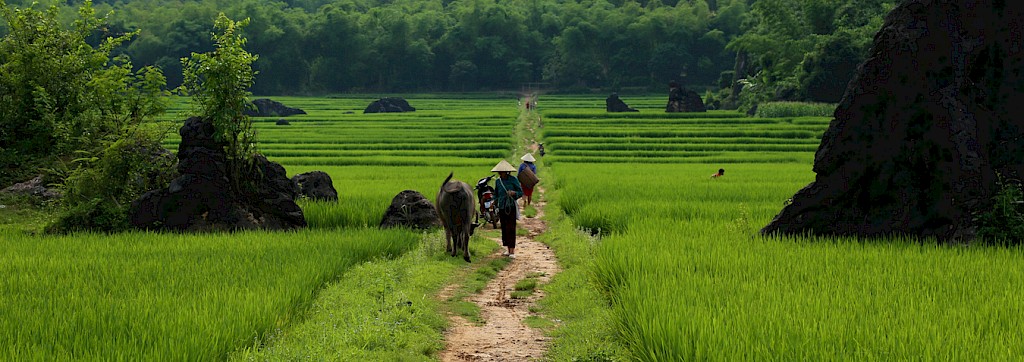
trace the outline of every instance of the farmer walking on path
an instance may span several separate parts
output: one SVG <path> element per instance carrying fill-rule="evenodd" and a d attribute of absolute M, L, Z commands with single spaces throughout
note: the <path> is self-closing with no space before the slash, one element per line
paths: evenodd
<path fill-rule="evenodd" d="M 527 153 L 521 158 L 523 162 L 518 169 L 519 178 L 525 197 L 525 201 L 524 205 L 530 205 L 532 202 L 532 196 L 537 181 L 536 176 L 537 168 L 534 163 L 536 160 L 532 154 L 533 153 Z M 531 183 L 527 183 L 524 178 L 530 179 Z M 525 174 L 528 169 L 529 174 Z"/>
<path fill-rule="evenodd" d="M 501 225 L 502 245 L 508 248 L 507 253 L 502 253 L 510 258 L 515 259 L 516 234 L 516 223 L 518 215 L 518 207 L 516 200 L 522 197 L 523 190 L 518 179 L 509 175 L 517 170 L 511 164 L 504 160 L 502 160 L 490 171 L 499 173 L 499 177 L 495 183 L 495 188 L 497 196 L 496 200 L 498 209 L 499 221 Z"/>

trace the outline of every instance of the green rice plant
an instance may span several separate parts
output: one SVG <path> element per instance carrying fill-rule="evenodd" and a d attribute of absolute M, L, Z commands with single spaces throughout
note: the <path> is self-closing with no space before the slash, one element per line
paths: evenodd
<path fill-rule="evenodd" d="M 767 130 L 700 130 L 690 125 L 677 125 L 654 136 L 657 121 L 624 130 L 592 123 L 589 128 L 559 128 L 557 121 L 549 122 L 550 156 L 544 157 L 554 181 L 548 213 L 553 230 L 544 238 L 568 267 L 545 288 L 551 300 L 542 302 L 543 312 L 558 316 L 567 323 L 553 332 L 552 360 L 611 358 L 592 355 L 594 331 L 610 331 L 609 344 L 625 346 L 630 359 L 655 361 L 765 359 L 800 360 L 844 359 L 927 360 L 969 359 L 980 354 L 993 359 L 1012 359 L 1024 352 L 1018 331 L 1024 320 L 1017 311 L 1024 302 L 1012 297 L 1021 293 L 1021 248 L 947 247 L 930 242 L 896 237 L 874 240 L 816 237 L 761 237 L 755 233 L 783 207 L 785 200 L 813 179 L 811 151 L 795 151 L 787 161 L 774 151 L 723 151 L 714 155 L 670 158 L 678 163 L 648 163 L 625 154 L 596 156 L 601 147 L 590 147 L 595 155 L 569 156 L 560 153 L 583 150 L 596 141 L 574 150 L 574 140 L 605 139 L 614 146 L 638 140 L 669 139 L 685 145 L 689 137 L 783 139 L 803 132 L 802 139 L 817 139 L 828 119 L 820 117 L 782 120 Z M 583 296 L 588 289 L 598 301 L 582 305 L 567 301 L 566 295 Z M 611 305 L 603 318 L 613 322 L 608 327 L 588 315 L 601 312 L 600 305 Z M 719 167 L 726 170 L 724 178 L 709 178 Z M 575 226 L 598 231 L 597 235 L 577 232 Z"/>
<path fill-rule="evenodd" d="M 558 320 L 556 328 L 546 332 L 553 338 L 545 358 L 552 361 L 622 361 L 630 359 L 622 339 L 618 338 L 613 321 L 613 309 L 606 299 L 598 292 L 593 274 L 594 251 L 601 241 L 577 229 L 570 218 L 566 217 L 558 208 L 550 206 L 546 209 L 545 221 L 550 225 L 548 231 L 540 236 L 540 240 L 552 248 L 564 270 L 552 276 L 551 280 L 545 287 L 545 297 L 538 301 L 540 313 L 547 319 Z"/>
<path fill-rule="evenodd" d="M 289 126 L 278 126 L 273 123 L 280 117 L 256 118 L 254 128 L 262 143 L 256 147 L 271 160 L 286 165 L 304 165 L 341 166 L 345 165 L 434 166 L 483 165 L 507 155 L 515 142 L 509 132 L 516 123 L 516 108 L 508 99 L 480 97 L 471 101 L 411 98 L 412 104 L 421 104 L 416 112 L 406 113 L 364 114 L 338 110 L 333 104 L 340 102 L 347 104 L 344 108 L 367 104 L 374 99 L 361 97 L 334 99 L 310 99 L 275 97 L 298 105 L 305 104 L 311 107 L 306 114 L 287 118 L 296 122 Z M 161 144 L 173 150 L 181 140 L 175 131 Z"/>
<path fill-rule="evenodd" d="M 575 110 L 571 112 L 557 111 L 542 111 L 543 117 L 552 119 L 563 118 L 632 118 L 655 119 L 704 118 L 706 119 L 715 118 L 733 119 L 731 118 L 743 118 L 748 116 L 735 111 L 719 111 L 699 112 L 677 113 L 665 113 L 663 107 L 660 113 L 656 112 L 618 113 L 610 113 L 605 110 L 602 103 L 601 109 L 579 110 Z"/>
<path fill-rule="evenodd" d="M 294 360 L 298 359 L 372 361 L 413 360 L 427 360 L 444 346 L 441 333 L 447 322 L 444 309 L 449 308 L 457 314 L 479 318 L 479 309 L 474 303 L 444 303 L 432 297 L 457 275 L 477 265 L 487 263 L 482 258 L 472 265 L 465 264 L 461 258 L 452 258 L 444 253 L 443 233 L 437 231 L 425 234 L 419 246 L 397 259 L 377 259 L 352 268 L 336 281 L 329 284 L 312 301 L 310 311 L 302 321 L 282 328 L 261 344 L 251 346 L 231 354 L 229 360 Z M 470 244 L 473 255 L 488 255 L 497 245 L 474 239 Z"/>
<path fill-rule="evenodd" d="M 826 103 L 790 102 L 766 102 L 758 104 L 756 113 L 757 117 L 768 118 L 791 117 L 811 116 L 818 117 L 832 117 L 836 108 L 836 104 Z"/>
<path fill-rule="evenodd" d="M 0 258 L 0 303 L 8 307 L 0 311 L 0 356 L 7 360 L 68 359 L 112 359 L 135 360 L 172 359 L 222 360 L 232 350 L 267 338 L 276 329 L 302 316 L 317 290 L 360 261 L 391 255 L 398 255 L 416 246 L 420 235 L 402 230 L 373 230 L 266 232 L 196 235 L 157 234 L 137 232 L 111 235 L 88 234 L 36 237 L 0 229 L 0 246 L 6 251 Z"/>
<path fill-rule="evenodd" d="M 756 217 L 769 218 L 781 208 L 783 201 L 813 179 L 808 167 L 795 164 L 652 164 L 639 167 L 634 164 L 573 164 L 569 167 L 557 166 L 559 192 L 554 204 L 572 217 L 578 226 L 596 232 L 608 233 L 626 230 L 633 220 L 654 217 L 669 217 L 685 220 L 704 218 L 718 218 L 733 220 L 731 208 L 743 204 L 751 205 L 750 211 Z M 725 176 L 716 180 L 708 177 L 720 168 L 727 170 Z"/>
<path fill-rule="evenodd" d="M 371 166 L 363 165 L 341 166 L 327 166 L 305 165 L 286 162 L 290 173 L 295 174 L 317 170 L 325 172 L 330 176 L 339 196 L 338 202 L 301 201 L 300 204 L 310 228 L 367 227 L 379 226 L 386 210 L 395 196 L 405 190 L 415 190 L 433 203 L 441 184 L 450 172 L 456 179 L 474 185 L 477 179 L 491 175 L 490 169 L 497 160 L 488 160 L 475 166 L 444 167 L 440 166 Z"/>
<path fill-rule="evenodd" d="M 680 126 L 706 126 L 711 125 L 734 126 L 772 125 L 787 121 L 786 119 L 748 118 L 731 118 L 713 117 L 707 118 L 695 117 L 658 119 L 655 123 L 649 118 L 638 117 L 624 118 L 596 118 L 579 115 L 583 118 L 572 118 L 568 117 L 550 118 L 545 121 L 545 126 L 572 127 L 601 126 L 634 127 L 657 127 Z"/>
<path fill-rule="evenodd" d="M 269 158 L 304 157 L 343 158 L 366 157 L 412 157 L 421 156 L 425 154 L 424 150 L 289 150 L 265 149 L 260 152 Z M 434 149 L 429 151 L 432 157 L 463 158 L 481 158 L 498 159 L 503 157 L 508 150 L 500 149 L 466 150 L 444 150 Z"/>
<path fill-rule="evenodd" d="M 721 144 L 700 143 L 696 144 L 669 144 L 636 146 L 622 145 L 559 145 L 557 149 L 557 156 L 609 156 L 614 157 L 618 156 L 629 157 L 671 157 L 675 152 L 686 151 L 704 152 L 715 151 L 762 152 L 814 152 L 818 149 L 818 144 Z"/>
<path fill-rule="evenodd" d="M 275 157 L 274 161 L 280 163 L 291 171 L 289 166 L 308 166 L 304 168 L 314 168 L 311 166 L 367 166 L 390 167 L 398 168 L 402 166 L 430 166 L 434 168 L 443 167 L 466 168 L 472 166 L 479 168 L 488 168 L 497 163 L 496 159 L 482 158 L 463 158 L 416 156 L 355 156 L 343 158 L 333 157 L 299 156 L 301 157 Z"/>
<path fill-rule="evenodd" d="M 649 219 L 631 226 L 629 232 L 604 238 L 595 261 L 596 278 L 615 305 L 616 328 L 634 355 L 641 360 L 715 359 L 730 360 L 741 358 L 823 359 L 840 356 L 861 359 L 958 359 L 985 354 L 999 360 L 1024 353 L 1017 330 L 1023 322 L 1016 312 L 1023 302 L 1009 296 L 1022 292 L 1019 282 L 1020 248 L 951 248 L 897 237 L 868 243 L 845 238 L 754 238 L 736 232 L 722 222 L 708 219 L 684 222 L 668 219 Z"/>
<path fill-rule="evenodd" d="M 507 148 L 507 143 L 502 142 L 474 143 L 457 143 L 427 142 L 406 143 L 388 142 L 382 142 L 379 140 L 373 140 L 363 143 L 359 142 L 333 143 L 304 143 L 300 144 L 288 143 L 276 143 L 262 144 L 260 148 L 264 151 L 273 150 L 310 150 L 314 151 L 331 150 L 385 150 L 389 151 L 406 150 L 426 150 L 430 151 L 439 150 L 478 150 L 501 149 Z"/>
<path fill-rule="evenodd" d="M 821 133 L 808 130 L 728 130 L 720 131 L 710 130 L 704 131 L 684 130 L 680 131 L 663 129 L 664 130 L 637 131 L 618 129 L 560 130 L 547 128 L 544 132 L 544 137 L 602 137 L 609 138 L 632 137 L 655 138 L 702 137 L 752 137 L 775 138 L 819 138 Z"/>
<path fill-rule="evenodd" d="M 792 139 L 788 138 L 746 137 L 693 137 L 670 139 L 623 138 L 619 139 L 576 137 L 549 137 L 544 140 L 547 147 L 560 148 L 564 145 L 568 145 L 576 147 L 592 147 L 596 145 L 600 145 L 609 150 L 647 147 L 656 148 L 666 145 L 670 146 L 682 144 L 706 144 L 710 143 L 727 144 L 807 144 L 819 145 L 820 140 L 816 138 L 802 138 Z"/>

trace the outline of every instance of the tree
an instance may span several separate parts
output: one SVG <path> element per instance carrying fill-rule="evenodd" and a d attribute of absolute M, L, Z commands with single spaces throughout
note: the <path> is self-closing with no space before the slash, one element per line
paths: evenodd
<path fill-rule="evenodd" d="M 862 60 L 874 34 L 880 27 L 883 15 L 893 6 L 894 1 L 868 0 L 845 4 L 837 0 L 760 0 L 755 2 L 749 14 L 749 29 L 728 43 L 727 48 L 749 57 L 757 70 L 754 76 L 736 73 L 739 78 L 745 76 L 746 91 L 760 93 L 740 96 L 751 106 L 754 100 L 784 99 L 796 97 L 824 101 L 836 101 L 841 95 L 855 68 Z"/>
<path fill-rule="evenodd" d="M 800 69 L 799 80 L 806 99 L 818 102 L 838 103 L 845 92 L 847 85 L 856 72 L 857 67 L 864 57 L 864 50 L 857 47 L 852 35 L 846 32 L 840 32 L 827 38 L 824 42 L 817 45 L 814 50 L 806 55 Z"/>
<path fill-rule="evenodd" d="M 26 172 L 34 172 L 36 167 L 60 171 L 50 176 L 50 181 L 61 185 L 64 196 L 60 201 L 61 211 L 56 222 L 46 228 L 51 231 L 95 230 L 116 231 L 127 227 L 127 208 L 132 200 L 150 188 L 166 185 L 173 158 L 159 143 L 163 135 L 146 128 L 146 123 L 166 109 L 166 80 L 158 68 L 143 67 L 136 71 L 127 56 L 110 56 L 115 48 L 138 33 L 134 32 L 98 39 L 107 27 L 105 19 L 96 17 L 91 1 L 85 1 L 78 10 L 78 17 L 69 29 L 58 20 L 58 7 L 52 6 L 41 12 L 32 8 L 13 8 L 0 0 L 0 9 L 10 30 L 0 43 L 0 100 L 0 142 L 5 148 L 0 151 L 0 160 L 4 161 L 4 177 L 0 177 L 1 184 Z"/>
<path fill-rule="evenodd" d="M 256 74 L 252 69 L 252 64 L 259 58 L 243 49 L 247 39 L 239 33 L 250 20 L 232 21 L 222 13 L 216 18 L 213 38 L 216 47 L 211 53 L 192 53 L 191 57 L 182 59 L 183 68 L 184 88 L 192 98 L 196 113 L 201 117 L 211 122 L 216 130 L 215 137 L 217 141 L 225 142 L 229 176 L 236 188 L 241 188 L 244 182 L 242 175 L 249 165 L 255 152 L 255 134 L 252 128 L 251 119 L 243 113 L 248 105 L 249 89 L 253 85 Z"/>
<path fill-rule="evenodd" d="M 30 8 L 15 8 L 0 0 L 0 10 L 10 31 L 0 42 L 0 112 L 0 184 L 5 184 L 39 168 L 54 168 L 54 164 L 68 161 L 76 152 L 98 154 L 110 144 L 133 132 L 141 123 L 164 110 L 163 92 L 164 80 L 162 73 L 157 68 L 145 67 L 136 72 L 128 57 L 110 57 L 114 49 L 138 33 L 134 32 L 105 38 L 97 45 L 90 45 L 86 39 L 106 27 L 105 19 L 97 17 L 90 1 L 83 3 L 72 26 L 68 28 L 58 20 L 59 10 L 55 5 L 41 11 Z"/>

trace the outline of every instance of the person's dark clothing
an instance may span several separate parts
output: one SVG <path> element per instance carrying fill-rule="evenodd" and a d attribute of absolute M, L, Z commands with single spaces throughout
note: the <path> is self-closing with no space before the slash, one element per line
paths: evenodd
<path fill-rule="evenodd" d="M 509 176 L 505 179 L 498 177 L 495 181 L 495 191 L 499 217 L 499 221 L 501 224 L 503 246 L 514 248 L 516 235 L 516 215 L 518 206 L 515 201 L 523 196 L 523 190 L 518 180 L 515 177 Z M 514 197 L 510 197 L 506 191 L 514 191 Z"/>
<path fill-rule="evenodd" d="M 515 248 L 516 244 L 516 226 L 517 222 L 515 209 L 501 209 L 498 211 L 499 221 L 501 226 L 502 240 L 502 245 L 511 248 Z"/>

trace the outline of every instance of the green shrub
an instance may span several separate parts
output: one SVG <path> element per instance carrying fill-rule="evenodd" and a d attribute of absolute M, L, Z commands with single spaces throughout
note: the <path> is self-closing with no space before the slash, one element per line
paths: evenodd
<path fill-rule="evenodd" d="M 978 215 L 978 231 L 977 235 L 984 243 L 1003 244 L 1020 244 L 1024 237 L 1024 193 L 1019 182 L 999 180 L 1000 191 L 993 197 L 992 209 Z"/>
<path fill-rule="evenodd" d="M 97 157 L 88 157 L 75 160 L 81 165 L 67 177 L 62 185 L 64 196 L 61 201 L 65 209 L 56 222 L 47 228 L 47 232 L 67 232 L 89 230 L 105 231 L 109 232 L 125 230 L 129 227 L 127 216 L 128 210 L 133 200 L 150 190 L 167 187 L 174 176 L 173 170 L 176 163 L 174 156 L 159 144 L 160 134 L 140 131 L 113 143 Z"/>
<path fill-rule="evenodd" d="M 58 159 L 67 159 L 80 150 L 95 152 L 104 149 L 111 140 L 119 138 L 125 130 L 164 110 L 165 80 L 159 69 L 147 66 L 137 71 L 125 56 L 110 57 L 114 49 L 138 33 L 134 32 L 113 36 L 105 33 L 105 19 L 96 17 L 91 1 L 85 1 L 78 10 L 78 17 L 70 29 L 62 23 L 56 5 L 42 12 L 28 7 L 19 9 L 0 1 L 0 12 L 9 31 L 0 41 L 0 115 L 0 160 L 4 166 L 0 176 L 0 185 L 16 181 L 41 168 L 49 168 Z M 102 34 L 106 39 L 94 47 L 85 40 L 95 34 Z"/>

